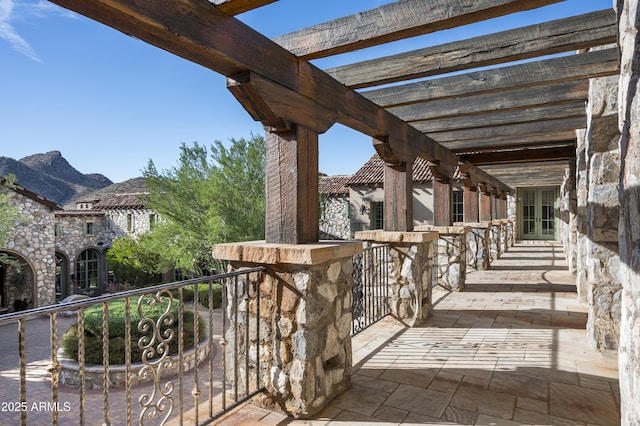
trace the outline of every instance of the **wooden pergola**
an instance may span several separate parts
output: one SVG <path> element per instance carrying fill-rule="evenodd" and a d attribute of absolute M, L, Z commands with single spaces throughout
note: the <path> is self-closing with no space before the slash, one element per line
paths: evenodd
<path fill-rule="evenodd" d="M 477 207 L 493 204 L 483 198 L 503 199 L 517 185 L 538 175 L 559 179 L 575 154 L 576 129 L 585 128 L 589 78 L 619 74 L 617 48 L 606 46 L 616 42 L 616 17 L 613 10 L 605 10 L 337 67 L 321 70 L 309 61 L 557 3 L 562 0 L 402 0 L 270 39 L 233 17 L 239 13 L 266 6 L 273 0 L 50 0 L 62 6 L 227 76 L 229 89 L 254 119 L 261 121 L 267 131 L 267 243 L 306 243 L 318 241 L 318 136 L 337 122 L 370 136 L 379 155 L 385 160 L 385 230 L 410 231 L 413 227 L 411 165 L 417 156 L 428 160 L 434 177 L 435 225 L 450 225 L 452 178 L 461 178 L 469 207 L 465 221 L 489 220 L 493 214 Z M 464 71 L 525 59 L 530 62 L 469 72 Z M 506 215 L 504 202 L 494 204 L 494 210 Z M 433 78 L 456 71 L 460 74 Z M 568 53 L 549 59 L 550 54 Z"/>

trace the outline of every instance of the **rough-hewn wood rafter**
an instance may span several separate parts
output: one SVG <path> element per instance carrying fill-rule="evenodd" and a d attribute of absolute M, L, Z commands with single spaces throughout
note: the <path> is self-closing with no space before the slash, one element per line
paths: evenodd
<path fill-rule="evenodd" d="M 502 164 L 536 162 L 548 161 L 567 160 L 573 158 L 576 154 L 574 145 L 567 146 L 535 149 L 528 149 L 509 151 L 505 151 L 485 153 L 469 154 L 460 156 L 461 161 L 467 161 L 475 165 Z"/>
<path fill-rule="evenodd" d="M 408 122 L 450 117 L 457 117 L 485 113 L 489 111 L 501 111 L 532 108 L 547 105 L 558 105 L 586 101 L 588 97 L 588 79 L 577 81 L 518 89 L 501 92 L 487 93 L 469 97 L 445 99 L 387 109 L 400 118 Z"/>
<path fill-rule="evenodd" d="M 209 2 L 216 6 L 219 10 L 230 16 L 235 15 L 249 11 L 277 1 L 278 0 L 209 0 Z"/>
<path fill-rule="evenodd" d="M 379 105 L 386 107 L 405 105 L 422 102 L 455 97 L 470 96 L 476 94 L 502 91 L 582 79 L 599 77 L 618 74 L 619 70 L 617 48 L 585 53 L 474 72 L 379 89 L 360 92 L 366 97 Z"/>
<path fill-rule="evenodd" d="M 312 59 L 342 53 L 423 34 L 468 24 L 520 11 L 532 9 L 561 1 L 557 0 L 458 0 L 454 2 L 447 0 L 432 0 L 427 3 L 422 0 L 401 0 L 380 7 L 320 24 L 275 38 L 276 42 L 299 57 L 306 59 Z"/>
<path fill-rule="evenodd" d="M 582 15 L 455 42 L 329 69 L 325 71 L 350 88 L 360 88 L 436 75 L 473 68 L 598 46 L 616 42 L 616 14 L 610 9 Z"/>

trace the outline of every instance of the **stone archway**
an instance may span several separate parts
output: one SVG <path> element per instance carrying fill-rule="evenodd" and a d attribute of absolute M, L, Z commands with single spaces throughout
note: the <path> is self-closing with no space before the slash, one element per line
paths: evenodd
<path fill-rule="evenodd" d="M 0 269 L 0 297 L 3 299 L 0 302 L 3 311 L 12 312 L 19 311 L 34 307 L 36 305 L 35 276 L 33 268 L 25 258 L 15 253 L 6 251 L 1 251 L 7 255 L 9 262 L 3 263 Z"/>

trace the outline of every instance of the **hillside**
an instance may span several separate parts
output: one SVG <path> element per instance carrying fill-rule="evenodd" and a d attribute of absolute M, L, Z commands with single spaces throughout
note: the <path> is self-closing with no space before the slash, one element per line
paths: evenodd
<path fill-rule="evenodd" d="M 101 174 L 83 174 L 69 164 L 59 151 L 51 151 L 47 153 L 30 155 L 19 160 L 6 157 L 0 157 L 0 176 L 5 176 L 11 173 L 17 177 L 16 183 L 57 203 L 63 205 L 87 194 L 108 187 L 114 183 Z"/>

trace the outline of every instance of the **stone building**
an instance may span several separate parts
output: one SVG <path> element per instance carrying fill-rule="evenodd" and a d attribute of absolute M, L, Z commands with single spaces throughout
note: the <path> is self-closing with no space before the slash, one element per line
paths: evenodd
<path fill-rule="evenodd" d="M 62 210 L 61 206 L 19 185 L 15 185 L 9 193 L 13 204 L 18 208 L 19 218 L 14 225 L 14 230 L 4 247 L 0 247 L 0 251 L 9 255 L 19 266 L 0 264 L 0 312 L 14 311 L 48 305 L 55 302 L 55 287 L 51 284 L 55 281 L 56 267 L 56 259 L 54 245 L 55 221 L 54 217 L 55 213 Z"/>
<path fill-rule="evenodd" d="M 339 239 L 346 240 L 351 238 L 350 215 L 349 188 L 345 185 L 351 175 L 337 175 L 333 176 L 322 176 L 319 181 L 320 205 L 320 239 L 334 240 Z"/>

